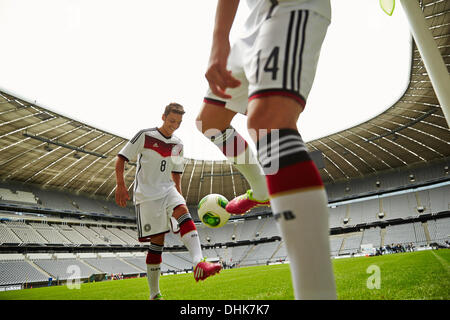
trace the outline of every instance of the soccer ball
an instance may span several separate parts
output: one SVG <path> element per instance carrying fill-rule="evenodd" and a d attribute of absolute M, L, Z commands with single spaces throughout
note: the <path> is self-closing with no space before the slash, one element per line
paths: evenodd
<path fill-rule="evenodd" d="M 203 224 L 211 228 L 219 228 L 225 225 L 230 218 L 230 214 L 225 210 L 228 200 L 223 196 L 219 194 L 209 194 L 201 199 L 198 205 L 198 215 Z"/>

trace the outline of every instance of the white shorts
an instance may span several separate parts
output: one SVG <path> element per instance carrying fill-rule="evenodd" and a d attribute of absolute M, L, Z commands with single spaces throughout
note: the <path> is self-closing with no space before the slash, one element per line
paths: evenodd
<path fill-rule="evenodd" d="M 279 4 L 272 12 L 268 12 L 257 31 L 249 37 L 240 39 L 232 46 L 228 61 L 227 69 L 232 71 L 232 75 L 241 81 L 240 87 L 226 90 L 233 98 L 229 100 L 225 100 L 216 96 L 208 89 L 204 102 L 219 105 L 236 112 L 246 114 L 248 102 L 254 98 L 275 95 L 281 95 L 291 97 L 304 106 L 312 86 L 314 78 L 322 44 L 325 37 L 330 20 L 312 11 L 297 9 L 293 10 L 292 6 L 286 7 Z"/>
<path fill-rule="evenodd" d="M 173 186 L 168 192 L 165 197 L 154 200 L 149 200 L 135 205 L 136 212 L 138 235 L 138 240 L 141 242 L 146 242 L 150 241 L 150 236 L 169 232 L 171 229 L 176 232 L 177 225 L 176 220 L 172 216 L 174 210 L 177 206 L 186 204 L 185 200 Z"/>

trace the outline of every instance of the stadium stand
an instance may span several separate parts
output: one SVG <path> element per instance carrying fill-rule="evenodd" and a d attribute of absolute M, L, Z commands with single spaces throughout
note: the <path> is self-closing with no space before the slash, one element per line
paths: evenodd
<path fill-rule="evenodd" d="M 162 258 L 163 260 L 162 267 L 161 265 L 161 270 L 165 272 L 172 271 L 181 271 L 188 270 L 192 269 L 192 264 L 190 259 L 186 256 L 190 254 L 186 252 L 182 253 L 173 253 L 163 252 Z"/>
<path fill-rule="evenodd" d="M 88 214 L 92 214 L 96 216 L 107 216 L 128 219 L 134 219 L 134 207 L 131 205 L 125 208 L 118 207 L 113 201 L 107 201 L 101 198 L 94 198 L 86 196 L 77 195 L 59 190 L 45 189 L 35 185 L 26 185 L 14 182 L 0 182 L 0 204 L 14 206 L 21 205 L 42 211 L 46 210 L 71 213 L 81 215 Z"/>
<path fill-rule="evenodd" d="M 276 236 L 280 236 L 280 233 L 274 220 L 273 217 L 266 217 L 268 218 L 263 218 L 263 224 L 258 232 L 259 232 L 259 237 L 262 238 L 270 238 Z"/>
<path fill-rule="evenodd" d="M 448 216 L 447 218 L 443 218 L 438 220 L 431 220 L 427 221 L 430 238 L 432 242 L 443 244 L 446 242 L 444 241 L 450 241 L 450 219 Z"/>
<path fill-rule="evenodd" d="M 281 262 L 286 260 L 287 256 L 287 254 L 285 246 L 283 241 L 279 242 L 277 247 L 272 255 L 271 260 L 273 262 Z"/>
<path fill-rule="evenodd" d="M 363 232 L 363 236 L 362 238 L 361 245 L 364 245 L 371 244 L 375 247 L 381 247 L 381 230 L 378 226 L 373 228 L 365 229 Z"/>
<path fill-rule="evenodd" d="M 167 233 L 165 237 L 165 246 L 170 247 L 182 246 L 183 244 L 180 238 L 179 234 L 174 234 L 170 232 L 171 233 Z M 137 238 L 137 233 L 136 236 Z M 202 241 L 202 238 L 201 239 Z"/>
<path fill-rule="evenodd" d="M 29 225 L 35 230 L 45 239 L 46 239 L 48 244 L 71 244 L 72 242 L 59 233 L 58 230 L 52 227 L 45 223 L 36 223 L 30 222 Z"/>
<path fill-rule="evenodd" d="M 417 188 L 424 185 L 434 184 L 448 180 L 448 174 L 443 171 L 446 162 L 436 162 L 424 166 L 414 167 L 405 167 L 394 170 L 389 170 L 376 176 L 367 176 L 336 183 L 330 183 L 326 185 L 327 195 L 331 203 L 349 198 L 354 198 L 371 195 L 396 191 L 400 189 Z M 414 177 L 412 180 L 411 175 Z"/>
<path fill-rule="evenodd" d="M 51 190 L 43 190 L 36 187 L 32 189 L 34 193 L 40 201 L 40 206 L 57 210 L 65 210 L 74 211 L 78 209 L 72 204 L 70 200 L 65 193 Z"/>
<path fill-rule="evenodd" d="M 113 234 L 111 231 L 100 226 L 91 226 L 90 229 L 98 234 L 99 238 L 103 239 L 106 242 L 112 245 L 125 245 L 126 243 Z"/>
<path fill-rule="evenodd" d="M 32 227 L 21 221 L 4 221 L 5 225 L 20 239 L 22 243 L 31 244 L 44 244 L 49 242 L 44 238 L 34 229 Z"/>
<path fill-rule="evenodd" d="M 129 234 L 123 230 L 120 229 L 115 227 L 107 227 L 105 230 L 109 232 L 125 244 L 133 246 L 142 246 L 142 244 L 137 241 L 137 233 L 134 237 Z"/>
<path fill-rule="evenodd" d="M 31 192 L 16 190 L 13 191 L 8 188 L 0 188 L 0 196 L 2 200 L 22 203 L 37 204 L 37 201 L 35 197 Z"/>
<path fill-rule="evenodd" d="M 329 222 L 330 228 L 338 227 L 344 225 L 344 219 L 347 218 L 347 212 L 349 212 L 349 210 L 350 204 L 345 204 L 343 205 L 332 205 L 329 209 Z"/>
<path fill-rule="evenodd" d="M 93 268 L 101 272 L 109 274 L 122 274 L 126 275 L 135 274 L 139 274 L 145 271 L 125 262 L 119 258 L 115 257 L 115 255 L 111 253 L 99 253 L 99 258 L 87 258 L 82 260 Z"/>
<path fill-rule="evenodd" d="M 277 242 L 273 242 L 271 243 L 267 243 L 257 244 L 250 246 L 243 256 L 239 262 L 241 266 L 246 266 L 266 264 L 271 259 L 275 252 L 278 247 L 279 243 Z"/>
<path fill-rule="evenodd" d="M 0 223 L 0 244 L 18 244 L 22 243 L 22 242 L 19 237 L 12 232 L 8 227 L 6 227 L 4 223 Z"/>
<path fill-rule="evenodd" d="M 126 255 L 121 256 L 122 260 L 123 260 L 127 263 L 136 267 L 138 269 L 143 271 L 141 272 L 146 272 L 147 268 L 145 260 L 146 260 L 146 255 L 142 252 L 138 252 L 134 254 L 134 255 L 130 253 L 126 253 Z"/>
<path fill-rule="evenodd" d="M 58 280 L 77 279 L 87 278 L 91 275 L 99 272 L 79 260 L 67 258 L 68 259 L 35 260 L 32 262 L 38 266 L 47 273 L 51 275 L 53 279 Z"/>
<path fill-rule="evenodd" d="M 249 250 L 249 246 L 241 246 L 237 247 L 233 247 L 232 250 L 233 263 L 235 263 L 239 264 L 245 257 L 245 253 Z"/>
<path fill-rule="evenodd" d="M 420 222 L 414 222 L 413 224 L 416 240 L 415 244 L 418 246 L 425 246 L 427 245 L 427 241 L 425 231 L 425 226 Z"/>
<path fill-rule="evenodd" d="M 401 224 L 403 225 L 386 226 L 386 233 L 384 239 L 384 244 L 404 244 L 414 242 L 415 244 L 416 240 L 414 229 L 414 224 Z"/>
<path fill-rule="evenodd" d="M 0 281 L 0 286 L 8 285 L 30 283 L 38 283 L 47 282 L 49 277 L 44 272 L 40 271 L 28 262 L 22 254 L 0 254 L 0 268 L 1 272 Z"/>
<path fill-rule="evenodd" d="M 347 254 L 356 253 L 360 248 L 361 243 L 362 239 L 362 234 L 363 233 L 360 232 L 352 234 L 346 236 L 343 240 L 343 247 L 340 251 L 340 254 Z"/>
<path fill-rule="evenodd" d="M 343 241 L 343 237 L 339 236 L 331 236 L 330 239 L 330 248 L 331 254 L 332 256 L 336 256 L 338 255 L 342 245 Z"/>
<path fill-rule="evenodd" d="M 101 238 L 101 236 L 93 230 L 92 230 L 88 227 L 81 225 L 73 225 L 73 228 L 81 234 L 94 245 L 107 245 L 108 243 L 107 239 Z"/>
<path fill-rule="evenodd" d="M 54 229 L 59 231 L 60 234 L 71 242 L 72 244 L 77 245 L 93 245 L 91 244 L 93 243 L 88 240 L 80 233 L 71 227 L 65 224 L 53 224 Z"/>

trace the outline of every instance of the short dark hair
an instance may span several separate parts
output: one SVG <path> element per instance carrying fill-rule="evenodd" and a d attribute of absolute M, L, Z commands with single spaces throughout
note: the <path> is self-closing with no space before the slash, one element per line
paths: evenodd
<path fill-rule="evenodd" d="M 185 112 L 183 106 L 177 103 L 171 102 L 173 103 L 171 103 L 165 107 L 164 115 L 166 116 L 170 114 L 171 112 L 183 115 Z"/>

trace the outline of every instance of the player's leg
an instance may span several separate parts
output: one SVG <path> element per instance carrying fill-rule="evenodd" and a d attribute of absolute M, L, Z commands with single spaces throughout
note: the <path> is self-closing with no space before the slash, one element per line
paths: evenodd
<path fill-rule="evenodd" d="M 177 220 L 181 239 L 183 243 L 188 250 L 191 256 L 194 268 L 194 277 L 196 281 L 205 279 L 217 273 L 221 270 L 221 265 L 217 263 L 210 263 L 205 261 L 202 253 L 200 241 L 197 230 L 186 205 L 184 204 L 178 204 L 173 210 L 172 216 Z"/>
<path fill-rule="evenodd" d="M 295 100 L 283 97 L 269 97 L 252 100 L 249 107 L 249 127 L 261 133 L 257 138 L 259 159 L 266 173 L 267 184 L 271 200 L 272 211 L 277 222 L 286 245 L 291 268 L 296 299 L 335 299 L 336 295 L 332 265 L 330 258 L 327 196 L 318 170 L 306 151 L 306 147 L 296 128 L 296 121 L 291 120 L 298 118 L 301 108 Z M 281 107 L 286 118 L 276 117 Z"/>
<path fill-rule="evenodd" d="M 232 101 L 224 101 L 219 99 L 209 91 L 206 96 L 200 112 L 197 118 L 197 127 L 209 140 L 216 145 L 227 158 L 243 175 L 249 183 L 251 188 L 249 192 L 235 200 L 230 201 L 226 208 L 229 213 L 236 214 L 240 214 L 245 212 L 257 205 L 268 205 L 268 195 L 264 177 L 260 167 L 256 158 L 245 139 L 231 126 L 231 122 L 237 112 L 245 114 L 247 106 L 247 81 L 243 75 L 237 74 L 235 76 L 242 82 L 241 87 L 235 89 L 231 89 L 229 93 L 233 96 Z"/>
<path fill-rule="evenodd" d="M 330 257 L 327 197 L 318 169 L 310 158 L 305 145 L 297 129 L 297 121 L 303 109 L 313 81 L 318 57 L 329 21 L 315 13 L 304 10 L 285 10 L 281 4 L 260 31 L 262 35 L 256 46 L 257 56 L 250 70 L 257 70 L 255 80 L 250 86 L 248 114 L 248 127 L 257 146 L 259 161 L 265 173 L 273 213 L 286 245 L 288 254 L 296 299 L 336 299 L 334 276 Z"/>
<path fill-rule="evenodd" d="M 150 292 L 150 300 L 161 300 L 162 298 L 160 291 L 159 283 L 161 271 L 162 255 L 164 244 L 164 239 L 165 233 L 156 235 L 150 237 L 150 243 L 146 258 L 147 272 L 147 278 L 149 286 Z"/>
<path fill-rule="evenodd" d="M 161 210 L 163 201 L 159 199 L 158 200 L 146 201 L 136 205 L 136 212 L 138 239 L 141 242 L 149 242 L 149 246 L 146 259 L 147 271 L 147 278 L 149 286 L 151 300 L 159 300 L 162 298 L 159 287 L 160 272 L 162 260 L 162 255 L 164 244 L 164 234 L 170 231 L 167 225 L 165 210 Z"/>
<path fill-rule="evenodd" d="M 173 211 L 172 216 L 177 220 L 178 224 L 180 237 L 183 243 L 188 250 L 191 256 L 192 260 L 194 266 L 202 260 L 203 258 L 198 232 L 190 214 L 186 205 L 182 204 L 177 206 Z"/>
<path fill-rule="evenodd" d="M 198 130 L 209 138 L 215 133 L 214 130 L 218 131 L 222 131 L 228 128 L 232 120 L 237 112 L 229 109 L 225 108 L 225 102 L 219 100 L 215 100 L 211 98 L 204 98 L 204 101 L 201 107 L 201 109 L 196 119 L 196 123 Z"/>

